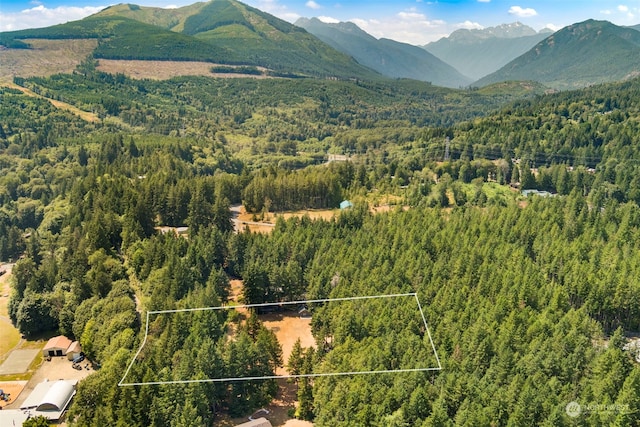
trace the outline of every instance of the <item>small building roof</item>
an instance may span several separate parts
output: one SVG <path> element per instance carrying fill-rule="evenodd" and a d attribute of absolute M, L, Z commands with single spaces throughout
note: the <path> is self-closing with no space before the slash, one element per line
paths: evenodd
<path fill-rule="evenodd" d="M 272 425 L 269 420 L 263 417 L 261 417 L 238 425 L 235 427 L 272 427 Z"/>
<path fill-rule="evenodd" d="M 522 193 L 525 197 L 529 197 L 531 195 L 536 195 L 542 197 L 549 197 L 553 196 L 553 194 L 547 191 L 543 191 L 534 189 L 525 189 L 521 191 L 523 192 Z"/>
<path fill-rule="evenodd" d="M 20 407 L 21 410 L 33 410 L 42 411 L 63 412 L 66 408 L 75 393 L 75 384 L 78 382 L 74 380 L 61 380 L 57 381 L 46 381 L 39 383 L 25 400 Z"/>
<path fill-rule="evenodd" d="M 30 415 L 27 411 L 17 410 L 5 410 L 0 410 L 0 425 L 5 426 L 22 426 L 24 422 L 28 419 Z"/>
<path fill-rule="evenodd" d="M 45 351 L 51 349 L 61 349 L 66 351 L 72 343 L 70 339 L 65 336 L 61 335 L 52 338 L 47 342 L 43 349 Z"/>
<path fill-rule="evenodd" d="M 80 353 L 81 351 L 81 347 L 79 341 L 73 341 L 70 345 L 67 350 L 67 353 Z"/>

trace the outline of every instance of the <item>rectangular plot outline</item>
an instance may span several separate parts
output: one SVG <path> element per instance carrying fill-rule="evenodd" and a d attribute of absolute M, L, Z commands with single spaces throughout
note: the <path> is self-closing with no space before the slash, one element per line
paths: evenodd
<path fill-rule="evenodd" d="M 312 377 L 321 377 L 391 373 L 439 371 L 443 369 L 417 293 L 379 295 L 321 299 L 240 305 L 227 305 L 212 307 L 168 310 L 148 311 L 146 316 L 145 335 L 142 343 L 131 361 L 118 385 L 119 387 L 129 386 L 162 385 L 242 381 L 280 379 Z M 149 316 L 153 314 L 167 314 L 185 312 L 223 310 L 243 308 L 264 307 L 278 305 L 301 305 L 315 303 L 320 303 L 388 298 L 407 297 L 414 297 L 427 333 L 432 350 L 438 365 L 437 367 L 403 369 L 385 370 L 303 374 L 291 375 L 281 375 L 227 378 L 217 378 L 182 380 L 141 382 L 125 383 L 124 381 L 147 341 L 149 325 Z"/>

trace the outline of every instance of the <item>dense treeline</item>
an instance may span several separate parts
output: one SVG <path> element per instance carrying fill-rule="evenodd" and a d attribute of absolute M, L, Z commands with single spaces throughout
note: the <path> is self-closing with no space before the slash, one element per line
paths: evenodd
<path fill-rule="evenodd" d="M 268 170 L 256 175 L 243 191 L 243 204 L 249 212 L 259 212 L 265 210 L 281 211 L 305 209 L 331 209 L 337 207 L 342 200 L 342 191 L 350 186 L 353 179 L 353 168 L 350 163 L 336 164 L 323 168 L 309 168 L 295 172 L 290 172 L 279 170 Z"/>
<path fill-rule="evenodd" d="M 122 75 L 102 74 L 87 65 L 75 75 L 19 81 L 33 90 L 101 114 L 106 120 L 92 124 L 54 108 L 44 100 L 3 88 L 0 130 L 0 260 L 16 260 L 9 316 L 27 337 L 55 330 L 80 340 L 89 357 L 103 367 L 80 384 L 70 417 L 76 425 L 199 425 L 215 423 L 221 413 L 242 415 L 270 401 L 277 389 L 270 381 L 134 387 L 117 387 L 141 340 L 141 312 L 221 305 L 228 302 L 231 278 L 244 279 L 243 301 L 251 303 L 417 292 L 444 368 L 439 372 L 300 379 L 297 415 L 323 425 L 572 425 L 564 406 L 571 401 L 618 405 L 619 410 L 586 413 L 579 420 L 587 425 L 630 425 L 639 409 L 640 371 L 623 347 L 626 333 L 640 330 L 639 234 L 640 214 L 636 169 L 638 81 L 521 101 L 486 119 L 458 122 L 488 109 L 486 98 L 472 108 L 448 106 L 442 120 L 454 127 L 422 127 L 437 113 L 427 105 L 454 95 L 472 103 L 463 93 L 434 90 L 405 81 L 393 86 L 339 82 L 175 79 L 170 82 L 134 81 Z M 369 305 L 319 304 L 310 307 L 317 349 L 297 349 L 296 356 L 284 361 L 277 340 L 252 313 L 199 312 L 151 318 L 148 341 L 130 371 L 127 381 L 145 382 L 270 375 L 281 365 L 304 373 L 412 368 L 422 362 L 436 366 L 427 335 L 408 305 L 393 308 L 380 302 Z M 355 203 L 332 220 L 278 219 L 271 235 L 234 232 L 230 206 L 241 204 L 256 214 L 286 209 L 334 207 L 347 197 Z M 322 159 L 328 150 L 353 154 L 348 161 L 304 167 Z M 525 199 L 508 186 L 552 191 L 556 197 Z M 368 203 L 398 202 L 398 209 L 373 215 Z M 159 232 L 159 227 L 189 226 L 186 236 Z M 299 162 L 307 148 L 317 154 Z"/>
<path fill-rule="evenodd" d="M 169 81 L 131 80 L 122 75 L 112 75 L 95 71 L 93 61 L 87 61 L 77 74 L 53 76 L 47 79 L 17 79 L 18 83 L 51 98 L 68 100 L 82 109 L 96 112 L 103 117 L 115 115 L 131 126 L 145 128 L 151 132 L 168 135 L 173 134 L 212 137 L 219 131 L 239 130 L 255 139 L 259 145 L 284 141 L 309 142 L 313 138 L 321 142 L 329 137 L 353 136 L 345 126 L 361 129 L 382 129 L 388 132 L 417 134 L 418 126 L 423 124 L 447 126 L 457 121 L 484 114 L 505 101 L 503 95 L 486 95 L 475 92 L 458 92 L 413 81 L 399 81 L 392 84 L 383 82 L 377 83 L 314 80 L 310 79 L 271 79 L 267 80 L 243 79 L 176 78 Z M 385 141 L 378 135 L 377 141 Z"/>

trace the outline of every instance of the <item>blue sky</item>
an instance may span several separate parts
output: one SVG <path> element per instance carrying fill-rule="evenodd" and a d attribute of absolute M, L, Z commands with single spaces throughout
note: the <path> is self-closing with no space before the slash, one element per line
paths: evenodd
<path fill-rule="evenodd" d="M 618 25 L 635 25 L 640 23 L 640 0 L 516 0 L 510 1 L 498 0 L 300 0 L 244 0 L 247 4 L 291 22 L 301 17 L 318 17 L 328 22 L 351 21 L 375 37 L 385 37 L 404 42 L 420 45 L 437 40 L 460 28 L 482 28 L 519 21 L 538 30 L 547 27 L 556 30 L 573 23 L 591 19 L 608 20 Z M 116 2 L 107 0 L 0 0 L 0 31 L 39 27 L 80 19 Z M 196 0 L 119 0 L 144 6 L 177 7 L 192 4 Z"/>

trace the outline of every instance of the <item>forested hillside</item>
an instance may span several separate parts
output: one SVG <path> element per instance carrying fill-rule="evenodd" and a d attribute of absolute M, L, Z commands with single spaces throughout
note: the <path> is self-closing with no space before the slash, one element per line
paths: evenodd
<path fill-rule="evenodd" d="M 80 383 L 69 416 L 71 425 L 199 426 L 216 424 L 224 415 L 247 416 L 274 397 L 278 385 L 272 380 L 200 383 L 209 378 L 272 375 L 279 366 L 305 373 L 357 370 L 384 370 L 416 366 L 412 355 L 428 357 L 429 336 L 402 311 L 374 305 L 372 309 L 326 304 L 310 305 L 316 348 L 300 348 L 295 358 L 284 360 L 278 340 L 254 313 L 204 312 L 190 316 L 155 316 L 149 326 L 149 338 L 128 375 L 140 382 L 195 380 L 192 384 L 117 386 L 144 337 L 144 312 L 230 304 L 230 279 L 244 279 L 244 302 L 271 302 L 417 292 L 443 368 L 439 371 L 298 379 L 298 416 L 322 426 L 385 425 L 635 425 L 640 407 L 640 367 L 623 348 L 627 335 L 640 330 L 640 214 L 638 184 L 640 80 L 536 97 L 527 83 L 472 91 L 448 90 L 413 81 L 381 83 L 314 80 L 177 78 L 167 81 L 138 80 L 98 72 L 89 60 L 73 74 L 14 81 L 47 98 L 31 97 L 16 89 L 0 88 L 0 261 L 16 261 L 9 316 L 27 338 L 53 330 L 80 340 L 86 354 L 100 369 Z M 270 235 L 234 230 L 229 205 L 242 203 L 254 215 L 287 209 L 336 207 L 345 198 L 354 204 L 330 220 L 278 219 Z M 100 120 L 88 123 L 67 111 L 55 109 L 46 98 L 60 100 L 96 114 Z M 571 402 L 610 405 L 611 411 L 585 411 L 575 420 L 564 409 Z M 524 198 L 519 189 L 545 189 L 555 196 Z M 188 226 L 186 236 L 157 231 L 160 226 Z M 348 161 L 326 163 L 328 153 L 346 155 Z M 379 214 L 370 208 L 390 202 L 396 205 Z"/>
<path fill-rule="evenodd" d="M 332 47 L 353 57 L 360 63 L 386 76 L 394 78 L 409 78 L 422 81 L 428 81 L 435 85 L 455 88 L 464 87 L 471 83 L 472 79 L 464 76 L 457 70 L 437 57 L 416 46 L 398 42 L 388 39 L 377 39 L 362 30 L 352 22 L 344 22 L 333 24 L 323 22 L 316 18 L 309 19 L 299 18 L 295 24 L 305 29 Z"/>
<path fill-rule="evenodd" d="M 495 72 L 483 77 L 472 85 L 481 86 L 501 81 L 516 80 L 534 80 L 551 87 L 564 90 L 590 86 L 599 83 L 625 80 L 637 76 L 640 69 L 640 33 L 630 28 L 620 27 L 606 21 L 588 20 L 565 27 L 541 41 L 525 53 L 511 61 Z"/>
<path fill-rule="evenodd" d="M 275 74 L 347 79 L 360 78 L 371 80 L 383 77 L 370 69 L 357 63 L 354 59 L 332 48 L 304 30 L 278 18 L 234 0 L 213 0 L 177 8 L 156 8 L 125 4 L 109 7 L 98 13 L 83 19 L 45 28 L 31 29 L 0 33 L 0 45 L 11 48 L 32 48 L 27 39 L 79 39 L 92 38 L 100 41 L 92 56 L 98 58 L 129 60 L 199 61 L 234 65 L 257 66 L 265 67 Z"/>

